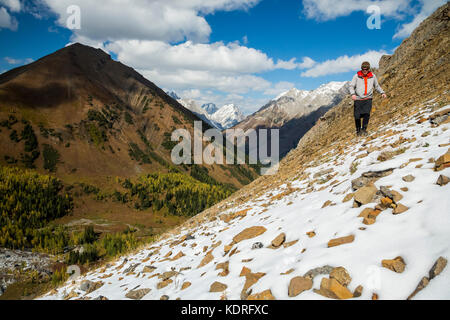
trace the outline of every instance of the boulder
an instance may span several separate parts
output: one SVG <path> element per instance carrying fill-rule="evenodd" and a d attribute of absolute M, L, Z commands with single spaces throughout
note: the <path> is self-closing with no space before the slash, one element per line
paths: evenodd
<path fill-rule="evenodd" d="M 285 241 L 286 239 L 286 237 L 285 233 L 282 233 L 276 237 L 271 243 L 272 246 L 276 248 L 280 247 Z"/>
<path fill-rule="evenodd" d="M 270 290 L 266 290 L 260 293 L 253 294 L 248 296 L 246 300 L 275 300 L 275 298 L 272 294 L 271 290 L 269 289 Z"/>
<path fill-rule="evenodd" d="M 227 289 L 227 285 L 216 281 L 210 287 L 210 291 L 208 292 L 222 292 L 226 290 Z"/>
<path fill-rule="evenodd" d="M 328 242 L 328 246 L 329 248 L 353 242 L 355 238 L 355 236 L 353 235 L 349 235 L 349 236 L 333 239 Z"/>
<path fill-rule="evenodd" d="M 440 186 L 442 186 L 446 185 L 450 182 L 450 178 L 446 176 L 442 175 L 440 175 L 436 183 L 437 184 Z"/>
<path fill-rule="evenodd" d="M 393 259 L 388 259 L 382 260 L 382 266 L 388 269 L 397 273 L 401 273 L 405 270 L 406 264 L 403 259 L 403 258 L 399 256 Z"/>
<path fill-rule="evenodd" d="M 330 274 L 334 267 L 327 265 L 325 266 L 319 267 L 309 270 L 303 277 L 307 278 L 314 279 L 317 275 Z"/>
<path fill-rule="evenodd" d="M 394 215 L 401 214 L 407 211 L 408 209 L 409 211 L 409 208 L 400 203 L 399 202 L 395 208 L 394 207 L 393 213 Z"/>
<path fill-rule="evenodd" d="M 257 242 L 253 244 L 252 247 L 253 251 L 255 249 L 260 249 L 264 247 L 264 246 L 261 242 Z"/>
<path fill-rule="evenodd" d="M 439 257 L 435 263 L 432 267 L 429 272 L 429 276 L 430 280 L 434 279 L 437 276 L 443 271 L 447 264 L 447 259 L 446 259 L 443 257 Z"/>
<path fill-rule="evenodd" d="M 293 297 L 297 296 L 301 293 L 312 288 L 313 282 L 310 278 L 304 277 L 294 277 L 290 282 L 288 289 L 288 295 L 289 297 Z"/>
<path fill-rule="evenodd" d="M 332 270 L 329 277 L 331 278 L 329 279 L 334 279 L 338 281 L 339 283 L 345 287 L 347 287 L 350 283 L 352 279 L 347 271 L 344 267 L 337 267 Z"/>
<path fill-rule="evenodd" d="M 262 226 L 256 226 L 245 229 L 233 238 L 233 242 L 236 244 L 244 240 L 251 239 L 256 237 L 266 232 L 268 230 L 264 227 Z"/>
<path fill-rule="evenodd" d="M 363 287 L 360 285 L 354 290 L 353 297 L 356 298 L 357 298 L 361 296 L 363 291 Z"/>
<path fill-rule="evenodd" d="M 321 282 L 320 290 L 315 290 L 315 292 L 326 297 L 333 299 L 348 299 L 353 298 L 353 294 L 347 288 L 342 285 L 335 279 L 333 279 L 323 278 Z"/>
<path fill-rule="evenodd" d="M 407 175 L 407 176 L 402 177 L 402 180 L 406 182 L 411 182 L 415 180 L 415 177 L 411 175 Z"/>
<path fill-rule="evenodd" d="M 151 289 L 145 288 L 142 289 L 134 290 L 129 291 L 125 296 L 127 298 L 134 300 L 140 300 L 151 291 Z"/>
<path fill-rule="evenodd" d="M 374 185 L 370 185 L 361 188 L 356 191 L 354 195 L 354 200 L 358 203 L 362 205 L 364 205 L 370 203 L 374 197 L 377 191 L 377 189 Z"/>
<path fill-rule="evenodd" d="M 181 290 L 184 290 L 191 286 L 191 282 L 184 282 L 181 288 Z"/>
<path fill-rule="evenodd" d="M 160 297 L 160 300 L 165 301 L 169 300 L 169 296 L 165 295 L 164 295 Z"/>

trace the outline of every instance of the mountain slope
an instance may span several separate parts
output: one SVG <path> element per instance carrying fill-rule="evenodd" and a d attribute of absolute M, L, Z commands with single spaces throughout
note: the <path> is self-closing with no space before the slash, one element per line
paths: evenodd
<path fill-rule="evenodd" d="M 238 191 L 228 199 L 210 208 L 136 253 L 83 276 L 46 295 L 43 299 L 90 299 L 102 296 L 111 299 L 141 298 L 155 300 L 166 294 L 171 299 L 238 299 L 242 298 L 311 299 L 339 298 L 370 299 L 449 299 L 450 271 L 447 261 L 450 257 L 449 183 L 450 169 L 450 93 L 448 89 L 449 77 L 445 72 L 450 64 L 449 43 L 449 4 L 445 4 L 424 21 L 392 56 L 383 57 L 378 72 L 384 88 L 391 98 L 381 104 L 377 100 L 368 138 L 358 138 L 354 136 L 351 102 L 348 98 L 327 113 L 301 140 L 298 146 L 282 160 L 279 172 L 273 176 L 264 176 Z M 99 282 L 100 288 L 88 294 L 79 287 L 84 280 Z M 419 282 L 424 288 L 417 292 Z M 403 81 L 410 78 L 417 81 Z"/>
<path fill-rule="evenodd" d="M 105 52 L 79 44 L 75 44 L 58 51 L 31 64 L 10 71 L 0 76 L 0 120 L 4 121 L 11 117 L 29 122 L 38 140 L 41 156 L 31 165 L 39 169 L 45 166 L 42 145 L 48 145 L 59 154 L 60 158 L 55 168 L 55 172 L 60 175 L 70 174 L 76 171 L 77 176 L 99 177 L 110 176 L 131 177 L 142 173 L 161 170 L 166 172 L 172 167 L 171 156 L 171 147 L 175 144 L 169 140 L 174 129 L 184 128 L 193 133 L 193 122 L 200 119 L 169 96 L 162 90 L 132 69 L 111 59 Z M 24 153 L 20 139 L 9 139 L 8 135 L 13 134 L 9 128 L 0 133 L 2 141 L 13 141 L 9 144 L 2 144 L 0 151 L 2 163 L 5 155 L 18 161 Z M 236 171 L 232 176 L 221 166 L 205 166 L 214 179 L 240 187 L 250 181 Z M 11 128 L 19 133 L 23 128 L 19 122 L 16 128 Z M 191 169 L 179 167 L 185 172 L 189 173 Z"/>

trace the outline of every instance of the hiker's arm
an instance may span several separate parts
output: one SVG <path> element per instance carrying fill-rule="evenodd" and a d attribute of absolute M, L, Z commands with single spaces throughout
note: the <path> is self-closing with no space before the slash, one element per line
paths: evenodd
<path fill-rule="evenodd" d="M 356 94 L 355 87 L 356 89 L 356 86 L 357 76 L 355 75 L 352 80 L 349 86 L 350 95 L 352 95 L 352 96 Z"/>

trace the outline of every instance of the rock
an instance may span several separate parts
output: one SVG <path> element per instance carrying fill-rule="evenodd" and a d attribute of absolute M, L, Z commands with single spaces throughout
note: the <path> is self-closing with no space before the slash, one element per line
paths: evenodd
<path fill-rule="evenodd" d="M 241 292 L 241 300 L 246 300 L 248 296 L 249 296 L 251 292 L 248 292 L 248 289 L 254 284 L 259 281 L 259 279 L 266 275 L 265 273 L 253 273 L 249 272 L 245 274 L 246 280 L 246 281 L 243 288 Z"/>
<path fill-rule="evenodd" d="M 450 152 L 447 152 L 447 153 L 438 158 L 435 163 L 435 171 L 440 171 L 445 169 L 446 168 L 450 167 Z"/>
<path fill-rule="evenodd" d="M 328 246 L 329 248 L 353 242 L 355 238 L 354 235 L 349 235 L 349 236 L 333 239 L 328 242 Z"/>
<path fill-rule="evenodd" d="M 323 204 L 322 208 L 325 208 L 331 205 L 333 202 L 329 200 L 328 200 Z"/>
<path fill-rule="evenodd" d="M 244 266 L 242 269 L 240 274 L 239 277 L 245 276 L 251 273 L 251 270 L 248 268 Z"/>
<path fill-rule="evenodd" d="M 361 296 L 363 291 L 363 288 L 360 284 L 355 290 L 353 294 L 353 297 L 356 298 L 357 298 Z"/>
<path fill-rule="evenodd" d="M 200 268 L 206 265 L 211 262 L 214 258 L 213 254 L 212 256 L 212 251 L 214 250 L 212 250 L 208 252 L 197 267 L 198 268 Z"/>
<path fill-rule="evenodd" d="M 215 270 L 223 269 L 222 270 L 222 272 L 217 275 L 219 276 L 226 277 L 229 273 L 229 261 L 226 262 L 217 264 Z"/>
<path fill-rule="evenodd" d="M 283 244 L 284 249 L 285 248 L 289 248 L 288 247 L 292 246 L 298 242 L 298 240 L 292 240 L 294 241 L 287 242 Z"/>
<path fill-rule="evenodd" d="M 350 201 L 352 198 L 353 200 L 354 194 L 355 193 L 349 193 L 351 194 L 347 194 L 344 198 L 342 202 L 344 203 Z"/>
<path fill-rule="evenodd" d="M 184 256 L 186 255 L 181 251 L 180 252 L 170 260 L 174 261 L 177 260 L 183 257 Z"/>
<path fill-rule="evenodd" d="M 372 300 L 378 300 L 379 298 L 378 294 L 377 293 L 373 293 L 372 296 Z"/>
<path fill-rule="evenodd" d="M 334 267 L 326 265 L 327 266 L 324 266 L 312 269 L 307 272 L 303 277 L 307 278 L 314 279 L 317 275 L 330 274 Z"/>
<path fill-rule="evenodd" d="M 210 287 L 210 291 L 208 292 L 221 292 L 226 290 L 227 289 L 227 285 L 224 284 L 216 281 Z"/>
<path fill-rule="evenodd" d="M 256 237 L 266 232 L 267 230 L 265 227 L 261 226 L 254 226 L 256 227 L 251 227 L 244 230 L 237 235 L 233 238 L 233 242 L 236 244 L 244 240 L 251 239 Z"/>
<path fill-rule="evenodd" d="M 106 301 L 110 300 L 106 297 L 101 295 L 93 299 L 95 301 Z"/>
<path fill-rule="evenodd" d="M 144 266 L 143 270 L 141 271 L 144 273 L 150 273 L 154 271 L 155 269 L 156 271 L 156 267 L 152 266 Z"/>
<path fill-rule="evenodd" d="M 402 195 L 398 192 L 394 190 L 392 190 L 391 193 L 393 195 L 393 199 L 394 203 L 397 203 L 403 199 L 403 195 Z"/>
<path fill-rule="evenodd" d="M 163 288 L 167 286 L 173 282 L 173 280 L 171 279 L 167 279 L 165 280 L 164 280 L 160 282 L 157 284 L 157 288 L 158 290 Z"/>
<path fill-rule="evenodd" d="M 426 287 L 429 283 L 429 278 L 425 277 L 424 276 L 416 287 L 416 289 L 408 296 L 407 300 L 411 300 L 414 296 Z"/>
<path fill-rule="evenodd" d="M 399 256 L 394 259 L 390 259 L 382 260 L 382 266 L 388 269 L 397 273 L 401 273 L 405 270 L 406 264 L 403 259 L 403 258 Z"/>
<path fill-rule="evenodd" d="M 68 295 L 64 297 L 64 300 L 67 300 L 78 297 L 79 296 L 77 292 L 76 294 L 76 292 L 72 290 Z"/>
<path fill-rule="evenodd" d="M 443 257 L 439 257 L 429 272 L 429 279 L 431 280 L 435 278 L 437 276 L 443 271 L 447 264 L 447 259 L 446 259 Z"/>
<path fill-rule="evenodd" d="M 270 290 L 266 290 L 260 293 L 249 295 L 246 300 L 275 300 L 275 298 L 272 294 L 271 290 L 269 289 Z"/>
<path fill-rule="evenodd" d="M 359 189 L 355 192 L 354 196 L 354 200 L 360 204 L 362 205 L 370 203 L 375 195 L 377 191 L 377 189 L 375 186 L 371 185 L 372 186 L 366 186 Z"/>
<path fill-rule="evenodd" d="M 276 237 L 271 243 L 273 247 L 277 248 L 281 246 L 285 241 L 286 240 L 286 236 L 285 233 L 282 233 Z"/>
<path fill-rule="evenodd" d="M 367 217 L 363 219 L 363 224 L 367 225 L 371 225 L 375 223 L 376 221 L 376 219 L 375 218 L 371 218 Z"/>
<path fill-rule="evenodd" d="M 390 198 L 386 197 L 381 199 L 381 204 L 382 208 L 387 209 L 385 208 L 390 208 L 392 206 L 393 202 L 394 201 Z"/>
<path fill-rule="evenodd" d="M 361 177 L 352 181 L 352 189 L 355 191 L 367 185 L 371 182 L 373 182 L 383 177 L 385 177 L 393 173 L 394 169 L 392 168 L 393 169 L 388 169 L 380 171 L 368 171 L 370 172 L 363 173 Z"/>
<path fill-rule="evenodd" d="M 384 186 L 380 186 L 380 190 L 384 197 L 389 197 L 387 198 L 393 199 L 394 197 L 390 190 L 386 187 Z"/>
<path fill-rule="evenodd" d="M 160 297 L 160 300 L 165 301 L 169 300 L 169 296 L 165 295 L 164 295 Z"/>
<path fill-rule="evenodd" d="M 345 287 L 347 287 L 349 283 L 350 285 L 351 279 L 351 278 L 347 271 L 344 267 L 337 267 L 332 270 L 329 277 L 331 278 L 329 279 L 334 279 L 338 281 L 339 283 Z"/>
<path fill-rule="evenodd" d="M 288 295 L 289 297 L 293 297 L 297 296 L 304 291 L 309 290 L 312 288 L 313 282 L 310 278 L 304 277 L 296 277 L 292 279 L 291 280 L 288 289 Z"/>
<path fill-rule="evenodd" d="M 178 273 L 178 272 L 172 270 L 172 271 L 165 272 L 157 277 L 160 279 L 163 280 L 167 280 L 179 274 Z"/>
<path fill-rule="evenodd" d="M 184 282 L 181 288 L 181 290 L 184 290 L 191 286 L 191 282 Z"/>
<path fill-rule="evenodd" d="M 411 182 L 415 180 L 415 177 L 411 175 L 407 175 L 407 176 L 402 177 L 402 180 L 406 182 Z"/>
<path fill-rule="evenodd" d="M 81 283 L 79 288 L 81 291 L 88 292 L 90 288 L 92 288 L 95 284 L 94 282 L 87 280 L 83 280 Z"/>
<path fill-rule="evenodd" d="M 257 242 L 252 245 L 252 249 L 260 249 L 264 247 L 264 246 L 261 242 Z"/>
<path fill-rule="evenodd" d="M 310 239 L 311 238 L 312 238 L 316 236 L 316 233 L 314 231 L 311 231 L 306 233 Z"/>
<path fill-rule="evenodd" d="M 234 244 L 228 244 L 230 245 L 225 245 L 224 248 L 224 253 L 226 254 L 232 249 L 233 245 Z"/>
<path fill-rule="evenodd" d="M 140 300 L 151 291 L 151 289 L 145 288 L 142 289 L 134 290 L 129 291 L 125 296 L 127 298 L 134 300 Z"/>
<path fill-rule="evenodd" d="M 400 203 L 399 202 L 393 211 L 393 213 L 394 215 L 401 214 L 407 211 L 408 209 L 409 211 L 409 208 Z"/>
<path fill-rule="evenodd" d="M 98 282 L 94 282 L 87 280 L 83 280 L 80 285 L 80 289 L 81 291 L 85 291 L 87 295 L 88 294 L 91 293 L 96 290 L 103 286 L 104 283 L 100 281 Z"/>
<path fill-rule="evenodd" d="M 442 186 L 446 185 L 450 182 L 450 178 L 446 176 L 442 175 L 440 175 L 436 183 L 437 184 L 440 186 Z"/>
<path fill-rule="evenodd" d="M 353 298 L 353 294 L 347 288 L 340 284 L 337 280 L 333 279 L 323 278 L 321 283 L 320 290 L 315 290 L 315 292 L 326 297 L 333 299 L 348 299 Z"/>

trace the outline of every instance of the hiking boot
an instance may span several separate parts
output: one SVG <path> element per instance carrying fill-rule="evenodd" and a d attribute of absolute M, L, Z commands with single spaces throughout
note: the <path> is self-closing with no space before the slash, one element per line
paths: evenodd
<path fill-rule="evenodd" d="M 362 135 L 361 129 L 360 131 L 359 129 L 356 133 L 356 136 L 359 137 Z"/>
<path fill-rule="evenodd" d="M 364 129 L 363 129 L 360 134 L 360 136 L 368 137 L 366 136 L 368 136 L 368 132 Z"/>

